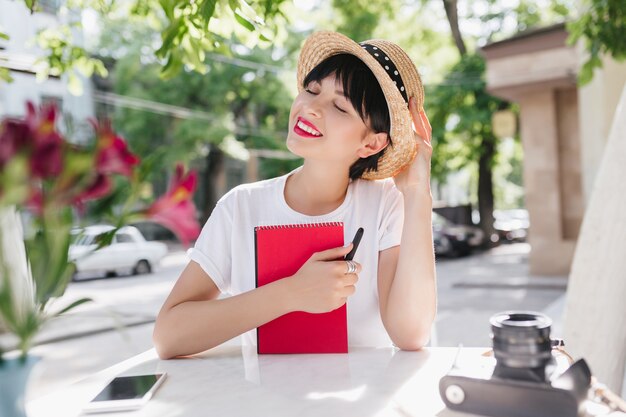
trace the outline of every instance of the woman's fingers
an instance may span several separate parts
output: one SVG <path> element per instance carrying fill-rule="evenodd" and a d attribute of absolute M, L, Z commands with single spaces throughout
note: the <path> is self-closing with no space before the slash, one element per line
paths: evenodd
<path fill-rule="evenodd" d="M 353 274 L 346 274 L 344 278 L 344 283 L 347 285 L 353 285 L 357 283 L 359 278 L 357 273 Z"/>
<path fill-rule="evenodd" d="M 337 260 L 339 261 L 334 261 L 334 267 L 337 273 L 340 274 L 348 274 L 348 262 L 344 260 Z M 354 264 L 355 267 L 355 271 L 350 274 L 356 274 L 360 273 L 362 269 L 362 265 L 359 263 L 354 261 L 350 261 Z"/>
<path fill-rule="evenodd" d="M 334 248 L 314 253 L 311 257 L 314 261 L 328 261 L 335 260 L 341 258 L 347 254 L 352 248 L 352 242 L 347 246 Z"/>
<path fill-rule="evenodd" d="M 416 98 L 411 97 L 409 101 L 409 108 L 411 116 L 416 132 L 420 137 L 426 141 L 429 141 L 429 136 L 426 125 L 425 125 L 420 113 L 417 109 L 417 105 L 415 99 Z"/>
<path fill-rule="evenodd" d="M 420 120 L 421 120 L 425 130 L 427 134 L 425 138 L 430 144 L 432 137 L 432 128 L 425 112 L 421 111 L 419 114 Z"/>

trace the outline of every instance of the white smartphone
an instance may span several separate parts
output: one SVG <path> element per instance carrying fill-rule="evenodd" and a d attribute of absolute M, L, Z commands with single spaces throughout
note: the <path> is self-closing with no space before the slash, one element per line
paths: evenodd
<path fill-rule="evenodd" d="M 166 373 L 144 375 L 124 376 L 116 377 L 106 385 L 102 391 L 87 404 L 83 410 L 86 413 L 96 413 L 122 411 L 135 410 L 141 408 L 152 396 L 165 379 Z"/>

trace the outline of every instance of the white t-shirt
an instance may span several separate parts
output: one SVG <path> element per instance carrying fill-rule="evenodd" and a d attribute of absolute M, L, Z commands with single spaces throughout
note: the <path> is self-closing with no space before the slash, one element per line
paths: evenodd
<path fill-rule="evenodd" d="M 197 262 L 211 278 L 222 293 L 236 295 L 255 289 L 254 227 L 258 226 L 283 225 L 303 223 L 344 222 L 344 243 L 349 244 L 359 227 L 364 227 L 364 234 L 354 259 L 363 266 L 356 287 L 356 292 L 347 300 L 348 332 L 348 342 L 350 346 L 391 346 L 391 341 L 382 323 L 379 311 L 377 277 L 379 252 L 400 244 L 404 216 L 403 197 L 396 187 L 392 179 L 374 181 L 354 180 L 350 182 L 344 202 L 336 209 L 330 213 L 318 216 L 303 215 L 289 207 L 284 197 L 284 189 L 287 177 L 293 173 L 254 183 L 241 185 L 233 189 L 221 198 L 204 226 L 195 246 L 189 252 L 190 259 Z M 247 345 L 256 345 L 256 329 L 243 334 L 242 344 Z"/>

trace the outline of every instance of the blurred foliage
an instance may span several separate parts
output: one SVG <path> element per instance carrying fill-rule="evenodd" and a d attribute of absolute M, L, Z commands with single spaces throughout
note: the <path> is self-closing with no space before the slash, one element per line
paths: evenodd
<path fill-rule="evenodd" d="M 499 160 L 494 168 L 494 189 L 495 207 L 502 209 L 511 209 L 525 207 L 522 173 L 523 175 L 523 153 L 521 141 L 517 138 L 506 138 L 498 142 L 498 150 Z"/>
<path fill-rule="evenodd" d="M 286 20 L 280 6 L 287 0 L 205 0 L 194 2 L 183 0 L 132 0 L 128 2 L 117 2 L 113 0 L 66 0 L 61 7 L 61 14 L 70 15 L 69 21 L 55 28 L 43 29 L 37 36 L 37 43 L 45 52 L 45 57 L 39 61 L 37 71 L 39 78 L 68 74 L 71 93 L 79 95 L 82 91 L 77 72 L 88 77 L 95 72 L 102 76 L 106 75 L 103 62 L 91 56 L 75 35 L 82 29 L 81 12 L 90 11 L 97 13 L 100 20 L 125 15 L 132 21 L 147 22 L 159 34 L 157 42 L 150 52 L 160 63 L 160 76 L 168 80 L 185 68 L 204 73 L 207 69 L 205 62 L 207 51 L 218 50 L 221 46 L 220 37 L 229 38 L 234 32 L 239 42 L 251 48 L 258 45 L 269 47 L 281 34 Z M 23 0 L 33 14 L 41 9 L 36 0 Z"/>
<path fill-rule="evenodd" d="M 101 76 L 107 76 L 107 71 L 103 64 L 99 59 L 93 58 L 89 52 L 83 47 L 74 44 L 73 34 L 69 25 L 55 28 L 48 28 L 39 32 L 37 36 L 37 44 L 42 50 L 47 51 L 47 56 L 39 60 L 36 65 L 38 82 L 52 76 L 60 76 L 65 73 L 68 77 L 68 88 L 71 93 L 75 95 L 82 95 L 83 89 L 78 73 L 88 78 L 95 73 Z"/>
<path fill-rule="evenodd" d="M 484 79 L 485 63 L 483 56 L 472 54 L 461 57 L 460 61 L 452 68 L 442 83 L 425 91 L 429 102 L 428 113 L 433 129 L 433 137 L 436 138 L 434 156 L 432 163 L 432 176 L 441 181 L 445 180 L 446 175 L 478 161 L 486 138 L 491 141 L 495 141 L 491 125 L 492 114 L 497 111 L 508 106 L 506 102 L 488 94 L 486 90 L 486 83 Z"/>
<path fill-rule="evenodd" d="M 10 74 L 10 72 L 8 68 L 4 68 L 0 66 L 0 82 L 4 81 L 5 82 L 12 82 L 13 80 Z M 2 31 L 2 27 L 0 25 L 0 40 L 3 40 L 8 41 L 10 38 L 8 34 L 7 34 Z M 0 57 L 0 65 L 2 61 Z"/>
<path fill-rule="evenodd" d="M 511 36 L 519 32 L 563 21 L 572 16 L 574 0 L 522 0 L 511 2 L 499 0 L 480 0 L 460 2 L 458 13 L 463 38 L 468 48 L 468 58 L 460 58 L 447 28 L 443 1 L 413 0 L 336 0 L 294 4 L 286 0 L 204 0 L 196 3 L 179 0 L 133 0 L 127 3 L 108 0 L 67 0 L 63 6 L 68 10 L 92 10 L 102 24 L 101 39 L 92 57 L 74 44 L 70 28 L 79 28 L 80 22 L 71 23 L 64 29 L 43 31 L 39 37 L 41 46 L 49 52 L 42 73 L 55 74 L 76 71 L 103 76 L 107 70 L 101 62 L 115 62 L 112 89 L 116 93 L 194 110 L 205 115 L 191 118 L 176 118 L 139 110 L 117 108 L 114 113 L 116 126 L 131 140 L 138 154 L 163 160 L 164 167 L 175 158 L 190 161 L 206 154 L 209 144 L 221 144 L 225 138 L 235 139 L 249 148 L 284 149 L 284 133 L 294 88 L 296 57 L 302 40 L 310 30 L 337 30 L 358 41 L 376 37 L 389 39 L 403 46 L 415 61 L 427 87 L 425 108 L 435 129 L 433 176 L 443 180 L 447 173 L 476 163 L 481 152 L 478 134 L 490 134 L 490 111 L 503 105 L 484 91 L 484 66 L 475 52 L 479 46 Z M 260 169 L 263 178 L 281 174 L 299 162 L 262 159 Z M 446 103 L 446 97 L 462 104 L 458 109 Z"/>
<path fill-rule="evenodd" d="M 548 2 L 541 0 L 521 0 L 513 2 L 498 0 L 475 0 L 469 3 L 466 13 L 463 17 L 464 21 L 480 22 L 478 37 L 479 44 L 484 44 L 501 40 L 529 30 L 564 22 L 574 17 L 575 7 L 575 0 L 552 0 Z"/>
<path fill-rule="evenodd" d="M 583 0 L 584 9 L 579 18 L 567 24 L 567 28 L 570 33 L 568 43 L 572 44 L 584 38 L 584 46 L 589 55 L 579 74 L 579 84 L 584 85 L 591 81 L 595 69 L 602 67 L 602 55 L 609 55 L 618 61 L 626 60 L 626 3 L 622 0 Z"/>
<path fill-rule="evenodd" d="M 394 16 L 394 12 L 400 7 L 399 1 L 395 0 L 383 1 L 359 0 L 332 0 L 333 9 L 338 13 L 338 17 L 334 23 L 334 30 L 342 33 L 354 40 L 358 42 L 372 38 L 382 19 Z"/>
<path fill-rule="evenodd" d="M 295 66 L 287 48 L 275 46 L 263 50 L 259 47 L 247 48 L 234 40 L 220 39 L 221 55 L 208 55 L 204 62 L 206 72 L 202 74 L 190 69 L 183 70 L 166 81 L 160 77 L 161 66 L 146 53 L 145 46 L 154 33 L 150 27 L 117 20 L 105 22 L 102 40 L 99 46 L 100 51 L 113 53 L 123 48 L 127 53 L 115 61 L 111 80 L 114 92 L 118 94 L 176 106 L 198 112 L 198 116 L 178 117 L 119 107 L 114 112 L 115 126 L 131 140 L 134 149 L 142 157 L 156 154 L 164 166 L 168 166 L 172 160 L 192 161 L 207 154 L 210 144 L 222 144 L 226 138 L 236 139 L 247 148 L 280 149 L 285 150 L 284 139 L 292 97 L 281 78 L 283 65 L 290 62 Z M 271 176 L 276 173 L 261 160 L 263 174 Z M 292 37 L 301 40 L 295 33 Z M 292 160 L 286 164 L 294 165 Z"/>
<path fill-rule="evenodd" d="M 475 202 L 490 196 L 478 194 L 479 176 L 475 174 L 483 163 L 484 173 L 493 176 L 493 199 L 496 207 L 504 208 L 516 203 L 523 205 L 523 196 L 518 194 L 522 188 L 521 164 L 522 152 L 518 134 L 515 138 L 514 152 L 500 153 L 501 145 L 492 132 L 492 116 L 497 110 L 516 107 L 491 95 L 486 90 L 484 58 L 476 51 L 480 46 L 514 36 L 522 32 L 562 22 L 570 16 L 573 4 L 572 0 L 554 0 L 546 7 L 545 2 L 537 0 L 523 0 L 516 2 L 505 2 L 498 0 L 463 2 L 459 7 L 458 16 L 461 35 L 468 50 L 466 56 L 457 51 L 457 61 L 447 70 L 441 83 L 426 86 L 426 111 L 433 127 L 434 147 L 432 165 L 432 174 L 438 181 L 445 182 L 448 175 L 462 169 L 469 169 L 472 182 L 470 201 Z M 423 6 L 432 6 L 432 2 L 422 0 Z M 517 194 L 513 201 L 504 195 Z M 489 203 L 484 206 L 488 211 Z"/>

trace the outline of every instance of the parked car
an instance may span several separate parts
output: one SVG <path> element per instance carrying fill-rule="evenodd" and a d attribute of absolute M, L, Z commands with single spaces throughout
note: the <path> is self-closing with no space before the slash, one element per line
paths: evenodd
<path fill-rule="evenodd" d="M 480 247 L 484 242 L 484 232 L 478 227 L 471 225 L 462 225 L 453 223 L 439 214 L 433 212 L 433 233 L 435 253 L 441 256 L 455 257 L 467 255 L 474 249 Z"/>
<path fill-rule="evenodd" d="M 524 242 L 527 238 L 529 226 L 529 219 L 527 210 L 523 209 L 513 209 L 509 210 L 494 210 L 493 214 L 495 219 L 494 223 L 494 227 L 498 234 L 501 242 Z"/>
<path fill-rule="evenodd" d="M 101 273 L 108 276 L 123 272 L 135 274 L 146 274 L 152 272 L 153 268 L 158 265 L 167 252 L 167 247 L 164 243 L 146 241 L 137 228 L 130 226 L 126 226 L 118 230 L 115 234 L 111 244 L 95 251 L 98 237 L 104 233 L 112 230 L 113 226 L 101 225 L 95 225 L 74 231 L 75 239 L 69 249 L 69 259 L 75 262 L 77 268 L 74 280 L 85 272 L 94 273 Z"/>

